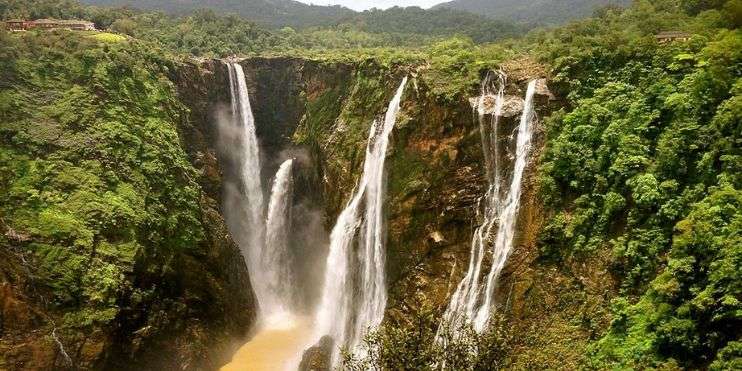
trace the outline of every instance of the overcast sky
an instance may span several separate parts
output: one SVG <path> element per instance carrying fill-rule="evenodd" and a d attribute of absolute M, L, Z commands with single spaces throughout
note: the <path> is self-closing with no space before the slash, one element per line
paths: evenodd
<path fill-rule="evenodd" d="M 445 2 L 447 0 L 298 0 L 305 3 L 309 3 L 317 5 L 342 5 L 358 11 L 372 8 L 374 7 L 383 9 L 397 5 L 398 6 L 419 6 L 424 8 L 428 8 L 439 3 Z"/>

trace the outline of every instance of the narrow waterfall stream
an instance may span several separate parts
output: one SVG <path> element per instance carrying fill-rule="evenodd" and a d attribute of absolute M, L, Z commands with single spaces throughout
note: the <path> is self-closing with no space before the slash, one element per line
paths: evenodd
<path fill-rule="evenodd" d="M 266 242 L 259 261 L 263 267 L 266 288 L 268 293 L 263 304 L 265 326 L 269 328 L 280 328 L 291 325 L 293 321 L 291 306 L 291 300 L 293 296 L 293 285 L 295 284 L 288 238 L 291 227 L 291 213 L 293 190 L 293 180 L 292 176 L 293 160 L 291 159 L 284 162 L 280 167 L 274 179 L 268 210 Z"/>
<path fill-rule="evenodd" d="M 492 74 L 486 78 L 482 85 L 482 94 L 478 100 L 476 109 L 481 131 L 489 184 L 487 192 L 480 202 L 484 202 L 483 208 L 482 223 L 475 231 L 472 238 L 470 258 L 468 270 L 453 294 L 441 322 L 441 327 L 456 333 L 462 326 L 471 325 L 477 333 L 484 331 L 492 315 L 494 291 L 500 274 L 512 250 L 522 189 L 522 180 L 530 152 L 534 117 L 533 100 L 537 81 L 531 81 L 528 85 L 523 110 L 515 137 L 516 143 L 515 158 L 508 189 L 502 189 L 507 180 L 499 160 L 502 154 L 497 136 L 504 98 L 505 75 L 499 71 L 494 79 Z M 486 104 L 494 98 L 494 110 L 487 121 Z M 488 274 L 483 278 L 483 265 L 489 261 L 491 266 Z"/>
<path fill-rule="evenodd" d="M 264 200 L 260 175 L 261 171 L 260 157 L 254 119 L 242 66 L 236 63 L 228 63 L 231 99 L 232 117 L 239 133 L 240 161 L 239 175 L 242 186 L 242 195 L 245 203 L 241 205 L 224 205 L 228 207 L 241 208 L 244 213 L 243 217 L 248 221 L 244 224 L 248 230 L 232 231 L 240 241 L 240 247 L 245 258 L 251 274 L 251 280 L 259 300 L 265 297 L 265 290 L 261 283 L 261 267 L 259 263 L 259 257 L 264 241 Z"/>
<path fill-rule="evenodd" d="M 344 345 L 353 351 L 357 348 L 367 328 L 379 326 L 383 318 L 387 297 L 385 277 L 385 239 L 383 206 L 386 188 L 384 168 L 390 133 L 394 126 L 400 107 L 400 103 L 407 81 L 405 76 L 389 106 L 383 122 L 374 121 L 370 129 L 362 177 L 351 199 L 338 218 L 331 234 L 330 250 L 327 259 L 325 277 L 321 301 L 317 313 L 315 335 L 316 340 L 325 335 L 330 335 L 335 341 L 331 364 L 337 365 L 339 358 L 339 348 Z"/>

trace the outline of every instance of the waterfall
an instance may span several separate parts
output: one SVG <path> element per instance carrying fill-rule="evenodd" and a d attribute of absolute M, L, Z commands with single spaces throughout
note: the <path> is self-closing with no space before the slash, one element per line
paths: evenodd
<path fill-rule="evenodd" d="M 274 179 L 268 210 L 266 240 L 265 247 L 262 252 L 260 262 L 265 273 L 261 279 L 265 280 L 267 292 L 262 309 L 270 315 L 266 321 L 268 326 L 273 328 L 288 325 L 291 321 L 291 301 L 293 294 L 293 288 L 294 281 L 288 237 L 291 227 L 291 215 L 293 191 L 293 181 L 292 174 L 293 160 L 289 159 L 281 165 Z"/>
<path fill-rule="evenodd" d="M 249 231 L 239 231 L 248 235 L 240 247 L 251 274 L 251 281 L 259 300 L 264 297 L 264 289 L 261 284 L 261 266 L 259 262 L 260 254 L 264 241 L 264 203 L 260 173 L 261 169 L 259 151 L 256 135 L 255 122 L 251 107 L 244 74 L 242 66 L 236 63 L 228 63 L 231 98 L 232 116 L 239 130 L 240 136 L 241 153 L 239 175 L 241 179 L 244 200 L 247 204 L 245 210 L 246 225 Z"/>
<path fill-rule="evenodd" d="M 232 113 L 239 151 L 239 162 L 238 175 L 240 179 L 240 205 L 226 205 L 226 207 L 241 210 L 235 218 L 245 218 L 241 223 L 231 223 L 240 229 L 232 231 L 239 242 L 242 253 L 249 270 L 251 283 L 256 295 L 260 309 L 260 320 L 263 327 L 272 328 L 291 326 L 290 302 L 292 297 L 291 263 L 287 237 L 289 232 L 292 195 L 292 172 L 293 160 L 288 160 L 282 164 L 275 177 L 266 221 L 264 200 L 261 179 L 261 165 L 254 118 L 242 66 L 236 63 L 228 63 Z"/>
<path fill-rule="evenodd" d="M 387 298 L 385 276 L 385 239 L 383 205 L 386 189 L 384 167 L 389 138 L 400 109 L 400 103 L 407 80 L 406 76 L 389 105 L 383 122 L 374 121 L 370 129 L 362 177 L 351 199 L 340 215 L 332 231 L 322 296 L 317 315 L 317 338 L 329 334 L 336 341 L 332 357 L 332 364 L 336 365 L 339 359 L 339 346 L 346 346 L 352 351 L 358 346 L 367 329 L 379 326 L 383 318 Z"/>
<path fill-rule="evenodd" d="M 457 287 L 443 316 L 442 325 L 450 326 L 450 330 L 455 333 L 464 325 L 470 325 L 480 334 L 487 326 L 492 313 L 494 292 L 500 274 L 512 250 L 522 188 L 522 181 L 530 150 L 534 117 L 533 100 L 537 81 L 531 81 L 528 85 L 524 106 L 517 132 L 515 159 L 509 186 L 505 191 L 501 188 L 507 181 L 499 159 L 501 155 L 497 136 L 504 97 L 505 75 L 497 72 L 498 81 L 494 82 L 491 75 L 486 78 L 482 86 L 482 94 L 477 102 L 477 112 L 482 138 L 489 185 L 487 192 L 480 201 L 484 203 L 483 207 L 482 224 L 475 230 L 471 243 L 471 251 L 468 271 Z M 487 128 L 486 111 L 487 98 L 491 100 L 495 88 L 495 109 L 490 121 L 491 127 Z M 491 256 L 491 266 L 485 280 L 482 279 L 482 267 L 487 256 Z M 492 242 L 492 234 L 497 234 Z"/>

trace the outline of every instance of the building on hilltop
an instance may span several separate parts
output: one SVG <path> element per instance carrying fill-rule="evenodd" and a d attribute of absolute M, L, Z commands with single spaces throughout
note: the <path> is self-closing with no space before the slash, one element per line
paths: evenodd
<path fill-rule="evenodd" d="M 678 31 L 663 31 L 656 35 L 655 34 L 655 39 L 660 43 L 665 43 L 675 41 L 690 41 L 691 35 L 687 33 Z"/>
<path fill-rule="evenodd" d="M 47 19 L 41 19 L 32 21 L 20 20 L 10 20 L 5 22 L 6 29 L 13 31 L 22 31 L 36 28 L 48 30 L 53 29 L 66 29 L 78 31 L 82 31 L 95 30 L 95 26 L 93 22 L 81 20 L 69 20 Z"/>
<path fill-rule="evenodd" d="M 17 19 L 12 19 L 14 20 L 9 20 L 5 22 L 6 28 L 7 29 L 11 31 L 20 31 L 25 30 L 29 28 L 29 21 Z"/>

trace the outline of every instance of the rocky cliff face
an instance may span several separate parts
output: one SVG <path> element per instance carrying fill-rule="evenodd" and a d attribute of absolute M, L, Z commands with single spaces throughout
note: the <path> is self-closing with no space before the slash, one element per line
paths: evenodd
<path fill-rule="evenodd" d="M 423 307 L 442 312 L 468 264 L 471 233 L 479 222 L 475 215 L 476 202 L 486 191 L 485 171 L 478 124 L 472 114 L 469 97 L 478 95 L 478 85 L 462 91 L 453 102 L 436 95 L 430 84 L 431 77 L 424 67 L 382 66 L 370 61 L 346 64 L 287 58 L 258 58 L 241 61 L 248 77 L 259 137 L 266 153 L 279 158 L 282 152 L 300 150 L 307 155 L 300 171 L 303 184 L 299 197 L 322 211 L 325 231 L 329 231 L 360 175 L 368 131 L 372 121 L 384 113 L 385 106 L 402 77 L 408 73 L 411 77 L 402 104 L 402 112 L 395 129 L 387 163 L 389 193 L 386 206 L 388 217 L 387 265 L 390 295 L 386 320 L 401 326 L 413 325 L 408 321 Z M 584 314 L 586 306 L 592 308 L 605 304 L 604 286 L 610 286 L 602 276 L 602 264 L 576 267 L 569 275 L 538 262 L 538 238 L 545 211 L 538 196 L 537 174 L 539 155 L 544 145 L 544 121 L 561 103 L 543 88 L 537 97 L 538 126 L 533 153 L 526 177 L 515 248 L 501 281 L 497 296 L 498 310 L 506 316 L 517 340 L 513 346 L 514 363 L 526 367 L 540 365 L 563 366 L 553 363 L 555 358 L 539 356 L 539 350 L 547 347 L 551 353 L 564 353 L 566 362 L 575 362 L 584 352 L 586 341 L 592 334 L 575 322 L 575 317 L 594 322 L 593 329 L 606 326 L 604 313 Z M 513 61 L 502 65 L 510 78 L 505 94 L 514 97 L 513 102 L 524 95 L 528 80 L 547 76 L 542 68 L 528 61 Z M 515 103 L 511 114 L 502 121 L 504 136 L 517 126 L 520 108 Z M 306 270 L 322 270 L 323 260 L 318 257 Z"/>
<path fill-rule="evenodd" d="M 389 215 L 388 270 L 394 294 L 390 311 L 406 311 L 425 302 L 439 305 L 444 303 L 454 251 L 467 255 L 475 203 L 486 187 L 478 123 L 473 120 L 467 94 L 475 94 L 477 87 L 462 93 L 458 102 L 440 102 L 426 84 L 425 71 L 407 67 L 387 68 L 372 63 L 352 65 L 283 58 L 273 59 L 258 58 L 243 61 L 251 93 L 259 139 L 269 158 L 285 151 L 300 150 L 310 154 L 302 171 L 306 187 L 296 187 L 305 190 L 299 197 L 312 198 L 325 214 L 325 227 L 329 229 L 346 201 L 360 174 L 369 128 L 373 120 L 381 116 L 388 100 L 404 74 L 412 74 L 402 105 L 402 112 L 393 135 L 393 144 L 388 159 L 388 192 L 387 211 Z M 509 85 L 509 93 L 522 96 L 527 79 L 523 77 Z M 509 120 L 511 126 L 518 118 L 516 113 Z M 421 264 L 438 265 L 423 268 Z M 414 287 L 406 286 L 417 280 Z"/>
<path fill-rule="evenodd" d="M 0 369 L 215 369 L 227 362 L 236 345 L 243 343 L 255 319 L 256 305 L 244 260 L 229 233 L 220 211 L 221 171 L 212 146 L 212 101 L 225 91 L 204 68 L 194 65 L 171 65 L 169 77 L 144 68 L 144 74 L 133 78 L 139 84 L 129 88 L 134 97 L 173 96 L 157 104 L 126 101 L 130 121 L 114 126 L 117 119 L 97 113 L 111 121 L 90 123 L 79 121 L 70 127 L 54 119 L 4 124 L 0 148 L 2 152 L 0 184 L 8 191 L 0 212 Z M 167 215 L 175 227 L 193 229 L 175 233 L 137 221 L 144 216 L 119 219 L 118 215 L 141 205 L 115 202 L 120 188 L 137 190 L 128 200 L 144 197 L 143 208 L 153 215 Z M 98 78 L 124 82 L 97 91 L 80 103 L 105 106 L 118 99 L 114 89 L 127 83 L 127 65 L 115 72 Z M 109 162 L 110 154 L 100 149 L 121 146 L 139 158 L 141 168 L 129 167 L 125 159 Z M 175 179 L 166 192 L 175 196 L 160 210 L 157 201 L 167 199 L 155 193 L 161 179 Z M 157 175 L 138 177 L 142 169 L 165 157 L 169 166 L 151 168 Z M 198 237 L 178 245 L 150 241 L 175 240 L 179 233 L 191 233 Z M 36 227 L 13 210 L 27 212 L 29 220 L 50 224 L 54 235 Z M 181 202 L 186 202 L 193 222 L 189 227 L 176 218 L 183 209 Z M 42 194 L 40 203 L 33 204 L 26 194 L 12 199 L 19 189 Z M 24 150 L 37 155 L 36 164 L 27 165 L 26 158 L 15 155 Z M 80 239 L 84 230 L 97 231 L 95 224 L 104 226 L 89 241 Z M 31 147 L 18 138 L 28 135 L 45 146 Z M 158 135 L 166 142 L 142 149 L 141 144 L 155 142 Z M 117 136 L 119 128 L 133 132 L 130 136 Z M 41 170 L 41 182 L 28 177 Z M 43 112 L 46 101 L 32 101 Z M 105 188 L 117 181 L 123 183 L 113 190 Z M 159 230 L 160 235 L 147 233 L 151 227 Z M 65 167 L 68 161 L 74 161 L 79 167 Z M 59 223 L 74 223 L 75 214 L 83 225 Z M 112 206 L 108 214 L 98 212 L 108 206 Z M 95 134 L 101 127 L 108 136 Z M 55 80 L 61 90 L 65 80 Z M 54 132 L 54 136 L 44 137 L 43 132 Z M 7 173 L 14 165 L 19 172 Z M 47 93 L 54 98 L 55 91 L 50 88 Z"/>

